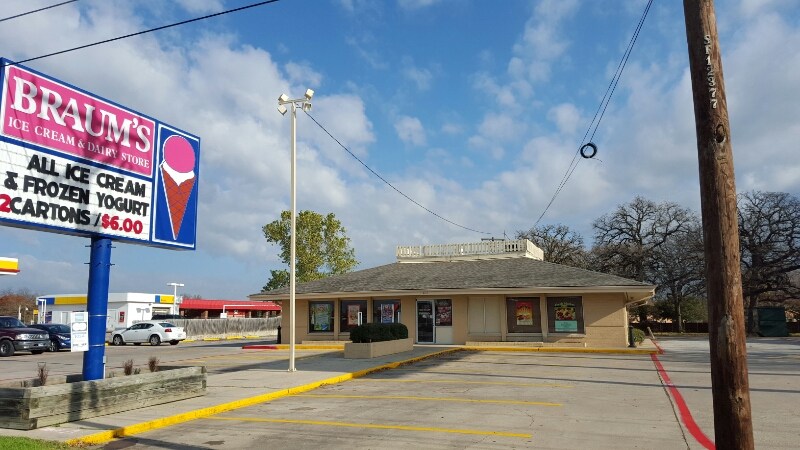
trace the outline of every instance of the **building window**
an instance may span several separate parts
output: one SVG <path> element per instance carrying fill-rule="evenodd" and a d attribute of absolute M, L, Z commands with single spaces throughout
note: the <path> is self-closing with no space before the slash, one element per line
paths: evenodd
<path fill-rule="evenodd" d="M 549 332 L 554 333 L 584 333 L 584 324 L 582 302 L 581 297 L 547 297 L 548 324 Z"/>
<path fill-rule="evenodd" d="M 320 302 L 309 302 L 309 332 L 333 332 L 334 316 L 334 301 L 322 301 Z"/>
<path fill-rule="evenodd" d="M 506 298 L 507 318 L 508 333 L 541 333 L 541 322 L 539 300 L 538 296 L 528 298 Z"/>
<path fill-rule="evenodd" d="M 400 323 L 400 310 L 401 304 L 399 300 L 373 300 L 373 323 Z"/>
<path fill-rule="evenodd" d="M 344 300 L 340 302 L 340 332 L 348 332 L 359 325 L 366 322 L 367 316 L 367 300 Z"/>
<path fill-rule="evenodd" d="M 441 299 L 439 300 L 435 300 L 435 306 L 436 310 L 435 317 L 435 326 L 452 326 L 452 299 Z"/>

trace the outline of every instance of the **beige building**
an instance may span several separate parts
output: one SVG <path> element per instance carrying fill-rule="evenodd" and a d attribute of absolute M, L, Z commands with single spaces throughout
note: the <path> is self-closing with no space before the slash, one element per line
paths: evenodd
<path fill-rule="evenodd" d="M 296 343 L 315 341 L 347 341 L 352 328 L 361 323 L 384 323 L 401 322 L 408 327 L 410 336 L 418 344 L 468 344 L 474 342 L 528 342 L 549 345 L 567 344 L 590 347 L 625 347 L 628 343 L 626 305 L 645 301 L 654 295 L 655 286 L 615 276 L 542 261 L 542 251 L 527 240 L 510 241 L 486 241 L 478 243 L 397 247 L 397 263 L 390 264 L 296 285 Z M 284 344 L 290 321 L 287 288 L 253 294 L 250 299 L 283 302 Z"/>

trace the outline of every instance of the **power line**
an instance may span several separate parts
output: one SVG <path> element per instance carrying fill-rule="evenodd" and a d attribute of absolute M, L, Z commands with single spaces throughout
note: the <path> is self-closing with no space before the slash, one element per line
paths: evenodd
<path fill-rule="evenodd" d="M 79 0 L 67 0 L 69 1 L 64 1 L 60 3 L 54 4 L 49 6 L 26 12 L 0 19 L 0 23 L 6 21 L 43 11 L 60 6 L 78 1 Z"/>
<path fill-rule="evenodd" d="M 545 208 L 534 224 L 534 228 L 539 223 L 563 188 L 571 177 L 580 161 L 578 157 L 581 151 L 584 142 L 591 142 L 595 135 L 603 118 L 635 44 L 653 1 L 649 0 L 633 34 L 612 78 L 598 107 L 585 133 L 581 142 L 581 147 L 577 150 L 572 159 L 554 194 Z"/>
<path fill-rule="evenodd" d="M 113 38 L 60 51 L 3 65 L 5 66 L 21 64 L 45 58 L 70 52 L 112 42 L 153 32 L 206 19 L 223 15 L 248 9 L 279 1 L 280 0 L 267 0 L 248 5 L 204 16 L 186 20 L 170 24 Z"/>
<path fill-rule="evenodd" d="M 304 110 L 307 116 L 341 147 L 343 149 L 374 175 L 402 196 L 427 212 L 448 223 L 457 227 L 480 234 L 493 235 L 492 233 L 473 229 L 452 221 L 444 217 L 421 204 L 400 190 L 370 167 L 343 144 L 335 137 L 307 111 Z"/>

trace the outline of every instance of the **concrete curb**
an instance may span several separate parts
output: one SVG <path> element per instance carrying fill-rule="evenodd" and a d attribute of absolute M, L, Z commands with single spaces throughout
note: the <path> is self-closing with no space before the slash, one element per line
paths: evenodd
<path fill-rule="evenodd" d="M 301 344 L 295 344 L 295 350 L 344 350 L 344 344 L 338 345 L 323 345 Z M 246 350 L 262 349 L 275 350 L 289 350 L 290 348 L 288 344 L 268 344 L 264 345 L 258 344 L 254 344 L 250 345 L 245 345 L 241 347 Z"/>
<path fill-rule="evenodd" d="M 633 349 L 625 348 L 587 348 L 555 347 L 514 347 L 492 346 L 462 346 L 461 349 L 469 351 L 494 351 L 517 352 L 531 352 L 554 353 L 578 353 L 601 354 L 652 354 L 659 352 L 655 349 L 637 348 Z"/>

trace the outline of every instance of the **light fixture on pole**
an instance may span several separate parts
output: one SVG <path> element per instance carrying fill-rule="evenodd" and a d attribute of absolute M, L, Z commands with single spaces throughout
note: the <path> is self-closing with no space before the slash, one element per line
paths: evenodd
<path fill-rule="evenodd" d="M 296 120 L 296 112 L 298 107 L 305 111 L 311 110 L 311 100 L 314 94 L 313 90 L 307 89 L 303 98 L 299 99 L 289 99 L 286 94 L 281 94 L 278 99 L 278 111 L 284 116 L 288 110 L 287 105 L 291 108 L 291 213 L 290 240 L 290 296 L 289 300 L 290 306 L 290 321 L 289 325 L 290 333 L 290 361 L 288 371 L 292 372 L 296 371 L 295 362 L 295 332 L 297 320 L 295 316 L 295 287 L 296 231 Z"/>
<path fill-rule="evenodd" d="M 171 282 L 166 284 L 173 287 L 173 313 L 176 314 L 180 314 L 179 309 L 176 312 L 175 309 L 178 305 L 177 289 L 178 287 L 182 287 L 186 286 L 182 283 Z"/>

